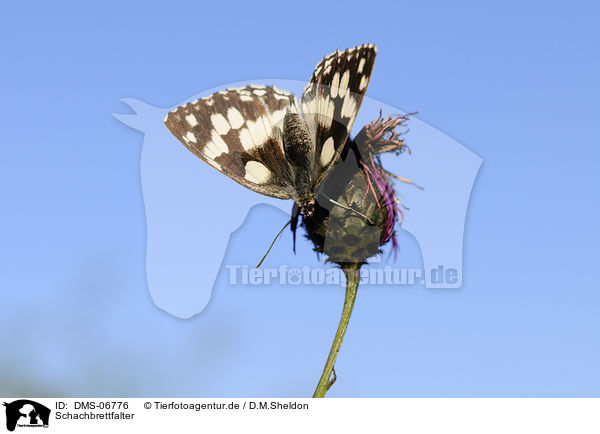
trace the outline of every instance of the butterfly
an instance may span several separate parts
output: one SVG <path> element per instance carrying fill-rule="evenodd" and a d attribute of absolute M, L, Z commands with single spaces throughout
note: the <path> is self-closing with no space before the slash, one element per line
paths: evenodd
<path fill-rule="evenodd" d="M 323 58 L 317 65 L 298 103 L 296 96 L 290 92 L 273 86 L 251 84 L 243 87 L 227 89 L 178 107 L 167 114 L 164 121 L 167 127 L 177 139 L 199 158 L 242 185 L 258 193 L 281 199 L 293 199 L 297 208 L 305 216 L 311 216 L 314 211 L 316 192 L 338 161 L 356 118 L 371 76 L 377 49 L 374 44 L 364 44 L 341 51 L 337 51 Z"/>

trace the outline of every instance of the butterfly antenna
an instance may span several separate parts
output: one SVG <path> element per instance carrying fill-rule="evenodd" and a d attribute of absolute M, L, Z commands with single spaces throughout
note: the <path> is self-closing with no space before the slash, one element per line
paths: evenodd
<path fill-rule="evenodd" d="M 264 261 L 265 260 L 276 241 L 286 228 L 291 223 L 292 219 L 290 219 L 279 232 L 274 239 L 271 244 L 264 256 L 263 256 L 261 260 L 256 267 L 257 268 L 261 267 L 260 266 Z"/>

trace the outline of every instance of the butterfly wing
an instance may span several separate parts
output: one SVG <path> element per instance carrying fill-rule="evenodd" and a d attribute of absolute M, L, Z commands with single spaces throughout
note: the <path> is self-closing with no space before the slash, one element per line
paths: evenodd
<path fill-rule="evenodd" d="M 283 147 L 282 130 L 282 122 L 287 111 L 298 112 L 294 95 L 289 92 L 271 86 L 252 85 L 239 88 L 231 88 L 183 105 L 168 113 L 164 123 L 174 136 L 199 158 L 247 188 L 268 196 L 284 199 L 290 199 L 294 193 L 293 170 L 286 160 Z"/>
<path fill-rule="evenodd" d="M 315 164 L 316 170 L 315 185 L 319 185 L 329 171 L 337 162 L 356 118 L 360 106 L 364 98 L 373 67 L 377 49 L 374 44 L 364 44 L 341 52 L 337 51 L 327 56 L 317 65 L 309 83 L 303 93 L 301 100 L 302 112 L 310 133 L 314 139 L 315 149 Z"/>

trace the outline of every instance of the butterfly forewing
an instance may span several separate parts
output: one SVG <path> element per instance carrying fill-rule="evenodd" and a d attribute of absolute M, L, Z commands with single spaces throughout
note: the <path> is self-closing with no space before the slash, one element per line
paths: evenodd
<path fill-rule="evenodd" d="M 293 122 L 292 116 L 286 117 L 288 126 L 284 135 L 283 126 L 286 112 L 300 113 L 294 95 L 273 86 L 255 85 L 228 89 L 179 107 L 167 115 L 165 122 L 170 131 L 192 152 L 207 163 L 246 187 L 262 194 L 283 199 L 292 198 L 304 206 L 310 201 L 314 191 L 337 162 L 347 140 L 365 94 L 375 60 L 376 48 L 372 43 L 327 55 L 317 66 L 302 96 L 301 105 L 302 117 Z M 311 139 L 298 140 L 298 132 L 303 129 Z"/>
<path fill-rule="evenodd" d="M 169 113 L 165 119 L 166 126 L 187 148 L 204 161 L 239 183 L 261 194 L 284 199 L 294 197 L 294 186 L 292 169 L 284 156 L 281 127 L 284 116 L 288 110 L 297 111 L 294 94 L 273 87 L 260 85 L 251 85 L 239 88 L 231 88 L 181 106 Z"/>
<path fill-rule="evenodd" d="M 317 65 L 308 85 L 304 91 L 301 102 L 302 111 L 308 127 L 315 141 L 315 156 L 316 168 L 315 185 L 318 185 L 337 162 L 350 132 L 365 94 L 373 67 L 376 54 L 376 47 L 372 44 L 366 44 L 357 47 L 345 50 L 341 52 L 337 51 L 327 56 Z"/>

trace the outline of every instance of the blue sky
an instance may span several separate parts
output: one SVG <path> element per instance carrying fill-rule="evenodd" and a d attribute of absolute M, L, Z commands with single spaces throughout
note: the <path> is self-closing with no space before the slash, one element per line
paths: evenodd
<path fill-rule="evenodd" d="M 593 2 L 505 2 L 487 6 L 477 2 L 391 2 L 387 4 L 310 2 L 250 4 L 178 2 L 106 2 L 94 5 L 64 2 L 4 3 L 0 8 L 0 85 L 1 105 L 0 213 L 0 341 L 6 350 L 0 353 L 0 396 L 311 396 L 342 308 L 341 287 L 233 288 L 219 282 L 204 313 L 183 321 L 155 307 L 147 287 L 145 273 L 146 223 L 140 178 L 142 134 L 118 122 L 110 113 L 128 111 L 119 99 L 130 96 L 160 107 L 170 107 L 195 94 L 227 83 L 260 78 L 306 79 L 316 61 L 330 51 L 366 42 L 378 44 L 378 57 L 367 95 L 404 111 L 419 111 L 418 118 L 465 145 L 484 160 L 471 196 L 465 231 L 463 287 L 455 290 L 381 287 L 362 291 L 337 365 L 338 379 L 329 396 L 599 396 L 600 304 L 597 275 L 599 152 L 597 133 L 600 65 L 598 19 L 600 8 Z M 248 262 L 246 247 L 273 235 L 282 218 L 281 211 L 260 205 L 253 209 L 242 229 L 231 236 L 227 260 Z M 284 262 L 289 254 L 289 236 L 271 253 Z M 408 257 L 418 253 L 410 236 L 399 234 Z"/>

